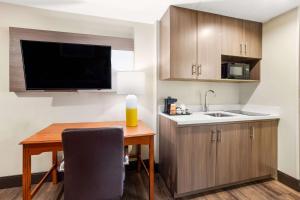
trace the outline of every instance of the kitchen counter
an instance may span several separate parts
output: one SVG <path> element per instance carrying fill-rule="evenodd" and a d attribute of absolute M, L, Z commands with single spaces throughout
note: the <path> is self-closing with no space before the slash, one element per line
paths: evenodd
<path fill-rule="evenodd" d="M 266 114 L 262 116 L 250 116 L 223 111 L 211 111 L 209 112 L 194 112 L 190 115 L 186 115 L 172 116 L 160 112 L 160 115 L 165 117 L 171 120 L 176 122 L 178 126 L 183 125 L 201 124 L 220 123 L 234 122 L 245 121 L 268 120 L 275 119 L 279 119 L 281 115 L 277 114 L 268 114 L 260 112 L 255 112 L 257 113 Z M 231 116 L 221 117 L 216 117 L 207 115 L 205 114 L 213 113 L 217 113 L 222 113 Z"/>

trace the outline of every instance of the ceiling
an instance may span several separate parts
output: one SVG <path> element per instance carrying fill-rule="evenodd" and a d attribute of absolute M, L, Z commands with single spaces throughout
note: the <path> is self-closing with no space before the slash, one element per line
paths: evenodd
<path fill-rule="evenodd" d="M 171 5 L 175 5 L 183 7 L 225 15 L 245 19 L 262 22 L 264 22 L 274 17 L 300 5 L 300 0 L 0 0 L 0 2 L 4 2 L 41 8 L 52 10 L 75 13 L 117 19 L 146 23 L 153 23 L 157 20 L 159 20 L 170 4 Z"/>

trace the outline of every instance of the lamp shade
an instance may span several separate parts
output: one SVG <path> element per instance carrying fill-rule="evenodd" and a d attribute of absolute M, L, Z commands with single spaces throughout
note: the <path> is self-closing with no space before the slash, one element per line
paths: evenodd
<path fill-rule="evenodd" d="M 135 95 L 142 94 L 144 93 L 145 85 L 145 73 L 140 71 L 121 71 L 117 72 L 117 92 L 118 94 Z"/>

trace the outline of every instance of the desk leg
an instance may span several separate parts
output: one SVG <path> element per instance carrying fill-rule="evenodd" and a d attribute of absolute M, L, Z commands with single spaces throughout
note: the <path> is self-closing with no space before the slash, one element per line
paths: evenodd
<path fill-rule="evenodd" d="M 31 200 L 31 156 L 29 152 L 28 148 L 27 148 L 23 146 L 23 174 L 22 178 L 23 196 L 23 200 Z"/>
<path fill-rule="evenodd" d="M 141 170 L 141 144 L 138 144 L 137 147 L 137 172 L 140 172 Z"/>
<path fill-rule="evenodd" d="M 58 164 L 57 159 L 57 151 L 53 151 L 52 154 L 52 164 L 56 166 L 54 170 L 52 172 L 52 180 L 53 184 L 57 184 L 58 180 L 57 171 L 57 162 Z"/>
<path fill-rule="evenodd" d="M 154 200 L 154 136 L 151 136 L 149 146 L 149 200 Z"/>

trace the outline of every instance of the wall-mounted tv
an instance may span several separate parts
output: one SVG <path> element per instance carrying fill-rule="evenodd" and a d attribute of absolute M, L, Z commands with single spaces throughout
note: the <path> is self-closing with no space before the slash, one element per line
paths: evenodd
<path fill-rule="evenodd" d="M 111 89 L 111 47 L 109 46 L 92 45 L 49 42 L 21 40 L 21 46 L 26 86 L 26 90 L 71 90 L 100 89 Z"/>

